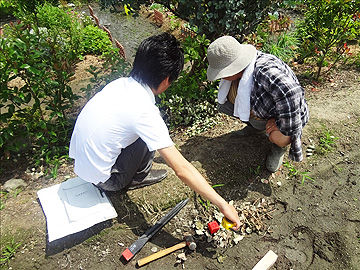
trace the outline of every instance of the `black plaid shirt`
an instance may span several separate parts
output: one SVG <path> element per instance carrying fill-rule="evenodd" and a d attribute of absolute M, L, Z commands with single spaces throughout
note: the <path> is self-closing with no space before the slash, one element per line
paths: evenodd
<path fill-rule="evenodd" d="M 276 124 L 278 128 L 284 135 L 292 137 L 289 154 L 289 158 L 295 161 L 301 161 L 303 158 L 301 143 L 302 130 L 309 118 L 309 110 L 304 95 L 304 90 L 290 67 L 275 56 L 258 51 L 254 71 L 254 83 L 251 95 L 251 108 L 256 116 L 264 119 L 275 118 Z"/>

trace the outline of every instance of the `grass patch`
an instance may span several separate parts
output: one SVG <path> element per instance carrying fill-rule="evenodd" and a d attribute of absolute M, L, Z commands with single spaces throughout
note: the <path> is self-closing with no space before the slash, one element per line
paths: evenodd
<path fill-rule="evenodd" d="M 19 243 L 15 243 L 14 237 L 12 237 L 10 241 L 7 243 L 5 245 L 1 250 L 0 264 L 1 268 L 5 269 L 6 266 L 9 262 L 12 257 L 14 257 L 17 249 L 21 244 Z"/>
<path fill-rule="evenodd" d="M 336 140 L 340 139 L 338 138 L 340 137 L 335 137 L 333 132 L 329 129 L 324 126 L 326 125 L 322 125 L 323 129 L 319 135 L 317 136 L 318 138 L 318 143 L 315 149 L 315 151 L 317 154 L 324 155 L 333 150 L 336 145 Z"/>
<path fill-rule="evenodd" d="M 283 164 L 284 166 L 285 167 L 289 169 L 289 171 L 288 175 L 290 179 L 298 178 L 298 176 L 301 180 L 301 184 L 302 186 L 305 182 L 305 180 L 311 180 L 314 182 L 316 181 L 308 175 L 311 172 L 303 172 L 298 170 L 291 164 L 288 161 Z"/>

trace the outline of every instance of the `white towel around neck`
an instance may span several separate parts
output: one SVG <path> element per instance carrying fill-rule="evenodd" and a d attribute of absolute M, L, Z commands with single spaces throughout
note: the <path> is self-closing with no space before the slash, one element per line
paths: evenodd
<path fill-rule="evenodd" d="M 253 84 L 253 74 L 255 63 L 256 55 L 250 63 L 245 69 L 243 74 L 240 80 L 234 106 L 234 116 L 239 117 L 243 121 L 249 121 L 250 113 L 250 97 Z M 218 102 L 223 105 L 227 100 L 227 96 L 231 85 L 231 81 L 221 79 L 219 86 L 218 97 Z"/>

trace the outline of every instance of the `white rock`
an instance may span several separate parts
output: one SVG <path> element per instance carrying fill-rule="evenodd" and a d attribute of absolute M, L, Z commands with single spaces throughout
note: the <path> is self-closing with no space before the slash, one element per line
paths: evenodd
<path fill-rule="evenodd" d="M 20 187 L 22 187 L 27 186 L 26 182 L 22 179 L 17 179 L 13 178 L 5 182 L 4 186 L 4 190 L 6 190 L 8 192 L 15 190 Z"/>
<path fill-rule="evenodd" d="M 198 235 L 203 235 L 204 234 L 203 230 L 195 230 L 195 233 Z"/>
<path fill-rule="evenodd" d="M 242 235 L 236 234 L 236 235 L 233 239 L 233 240 L 236 245 L 239 241 L 243 240 L 244 236 Z"/>
<path fill-rule="evenodd" d="M 179 259 L 183 261 L 185 261 L 187 259 L 185 253 L 184 252 L 177 255 L 178 260 Z"/>

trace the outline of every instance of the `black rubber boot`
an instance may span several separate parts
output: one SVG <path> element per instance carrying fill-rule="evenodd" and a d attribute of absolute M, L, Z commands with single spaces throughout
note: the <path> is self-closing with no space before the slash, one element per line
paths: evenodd
<path fill-rule="evenodd" d="M 274 172 L 278 170 L 282 164 L 285 152 L 286 152 L 287 148 L 287 146 L 285 147 L 281 147 L 275 144 L 272 144 L 271 152 L 270 153 L 267 158 L 266 163 L 266 167 L 270 172 Z"/>

